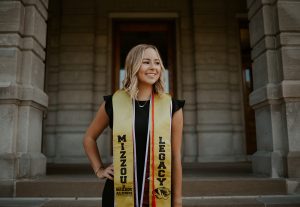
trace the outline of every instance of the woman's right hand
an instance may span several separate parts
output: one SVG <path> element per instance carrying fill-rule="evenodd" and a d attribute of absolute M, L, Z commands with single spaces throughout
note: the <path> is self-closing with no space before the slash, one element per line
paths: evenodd
<path fill-rule="evenodd" d="M 113 164 L 110 165 L 105 168 L 100 168 L 96 174 L 97 177 L 103 179 L 107 178 L 111 180 L 113 180 L 114 173 Z"/>

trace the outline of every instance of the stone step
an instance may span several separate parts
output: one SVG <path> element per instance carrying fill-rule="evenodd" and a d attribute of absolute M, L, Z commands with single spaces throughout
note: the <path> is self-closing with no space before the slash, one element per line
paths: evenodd
<path fill-rule="evenodd" d="M 183 196 L 193 197 L 206 196 L 228 196 L 273 195 L 283 195 L 287 194 L 286 179 L 281 179 L 262 178 L 254 177 L 242 177 L 238 178 L 227 177 L 205 178 L 193 177 L 183 178 Z M 95 178 L 91 176 L 70 176 L 47 176 L 43 178 L 17 180 L 15 186 L 15 196 L 18 197 L 101 197 L 103 186 L 104 188 L 104 181 Z"/>
<path fill-rule="evenodd" d="M 184 176 L 206 176 L 210 177 L 215 176 L 224 175 L 224 174 L 232 176 L 239 175 L 252 175 L 252 166 L 251 162 L 240 162 L 218 163 L 183 163 L 183 172 Z M 65 175 L 74 174 L 85 175 L 89 174 L 92 175 L 93 171 L 89 164 L 47 164 L 47 175 L 60 175 L 67 174 Z"/>
<path fill-rule="evenodd" d="M 183 197 L 183 207 L 300 207 L 300 195 L 286 195 L 284 196 L 246 196 L 224 197 Z M 2 198 L 0 201 L 0 207 L 101 207 L 101 198 L 49 198 L 33 198 L 29 199 L 21 198 Z"/>
<path fill-rule="evenodd" d="M 205 197 L 199 198 L 195 197 L 189 198 L 184 198 L 183 202 L 183 206 L 188 207 L 299 207 L 300 205 L 300 195 L 283 195 L 277 196 L 271 195 L 273 196 L 245 196 L 223 197 Z"/>
<path fill-rule="evenodd" d="M 285 195 L 287 192 L 286 187 L 286 183 L 285 179 L 256 178 L 209 178 L 204 179 L 194 178 L 190 178 L 188 179 L 184 179 L 183 184 L 183 196 L 196 196 L 194 197 L 202 196 L 230 196 L 263 195 Z"/>

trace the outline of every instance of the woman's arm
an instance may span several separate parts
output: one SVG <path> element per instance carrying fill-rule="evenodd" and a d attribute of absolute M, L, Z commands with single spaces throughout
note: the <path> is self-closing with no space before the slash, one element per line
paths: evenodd
<path fill-rule="evenodd" d="M 83 141 L 83 145 L 86 153 L 90 161 L 92 167 L 96 175 L 101 178 L 107 178 L 112 179 L 113 173 L 113 167 L 111 166 L 104 168 L 97 145 L 96 141 L 98 137 L 108 125 L 109 123 L 109 118 L 105 110 L 105 101 L 100 107 L 94 119 L 89 126 L 84 137 Z"/>
<path fill-rule="evenodd" d="M 182 109 L 180 109 L 174 113 L 172 120 L 171 134 L 172 138 L 172 199 L 173 207 L 182 207 L 182 175 L 181 154 L 182 137 L 183 123 L 183 114 Z"/>

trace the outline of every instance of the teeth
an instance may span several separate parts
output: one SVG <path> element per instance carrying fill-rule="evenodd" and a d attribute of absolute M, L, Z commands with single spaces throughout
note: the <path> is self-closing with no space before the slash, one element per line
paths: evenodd
<path fill-rule="evenodd" d="M 149 76 L 154 77 L 156 75 L 154 74 L 146 74 Z"/>

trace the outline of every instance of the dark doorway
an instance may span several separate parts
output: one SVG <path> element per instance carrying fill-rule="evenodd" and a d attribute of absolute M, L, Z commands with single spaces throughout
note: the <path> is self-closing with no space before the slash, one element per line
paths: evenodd
<path fill-rule="evenodd" d="M 242 85 L 243 93 L 244 107 L 245 129 L 246 136 L 247 154 L 252 154 L 257 151 L 256 138 L 255 117 L 255 113 L 249 104 L 249 96 L 253 89 L 253 79 L 252 70 L 251 49 L 250 45 L 249 26 L 249 22 L 246 20 L 241 20 L 239 23 L 239 28 L 240 44 L 241 52 L 242 74 Z"/>
<path fill-rule="evenodd" d="M 155 45 L 158 49 L 162 58 L 163 63 L 166 69 L 166 87 L 169 93 L 174 96 L 175 86 L 175 68 L 176 58 L 175 54 L 176 49 L 175 32 L 175 20 L 113 20 L 113 65 L 112 86 L 113 91 L 117 90 L 120 86 L 120 83 L 122 79 L 124 72 L 125 59 L 127 54 L 131 48 L 138 44 L 142 44 L 142 43 Z"/>

